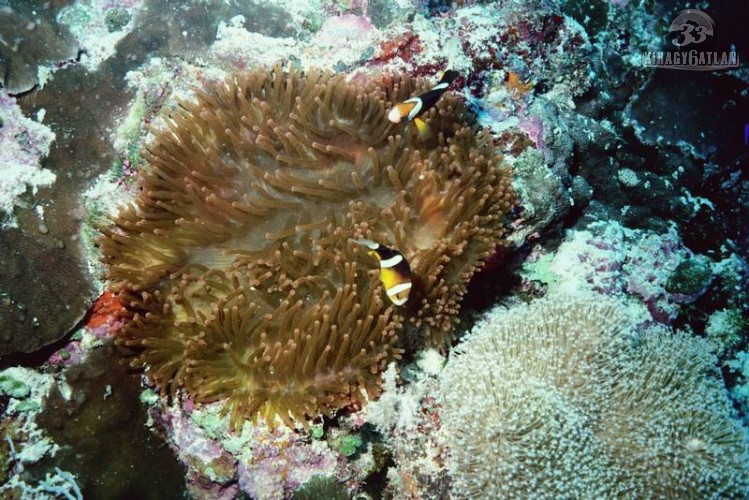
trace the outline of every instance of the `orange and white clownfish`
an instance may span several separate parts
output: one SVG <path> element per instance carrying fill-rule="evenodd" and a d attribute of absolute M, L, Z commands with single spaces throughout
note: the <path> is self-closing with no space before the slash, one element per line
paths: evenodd
<path fill-rule="evenodd" d="M 350 239 L 351 242 L 365 247 L 369 249 L 369 254 L 373 255 L 379 260 L 380 266 L 380 280 L 384 287 L 388 297 L 395 305 L 399 306 L 405 304 L 408 299 L 412 284 L 410 275 L 411 271 L 409 263 L 401 253 L 397 251 L 381 245 L 373 241 L 365 239 Z"/>
<path fill-rule="evenodd" d="M 418 96 L 406 100 L 394 106 L 388 114 L 388 119 L 394 123 L 399 123 L 405 119 L 409 122 L 413 121 L 416 126 L 421 138 L 429 137 L 429 129 L 426 123 L 420 117 L 434 106 L 456 78 L 459 76 L 459 72 L 452 70 L 446 70 L 438 83 L 426 92 Z"/>

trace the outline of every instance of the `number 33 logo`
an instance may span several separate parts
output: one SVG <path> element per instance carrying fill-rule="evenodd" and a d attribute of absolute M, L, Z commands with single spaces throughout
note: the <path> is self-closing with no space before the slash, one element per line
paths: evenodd
<path fill-rule="evenodd" d="M 706 39 L 709 33 L 705 26 L 693 26 L 695 25 L 685 23 L 676 27 L 678 29 L 672 29 L 669 31 L 679 31 L 678 36 L 671 40 L 674 45 L 679 47 L 686 46 L 692 43 L 701 43 Z"/>

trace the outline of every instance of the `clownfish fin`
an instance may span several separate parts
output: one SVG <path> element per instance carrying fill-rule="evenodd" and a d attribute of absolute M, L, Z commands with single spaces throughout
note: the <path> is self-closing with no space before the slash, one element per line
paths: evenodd
<path fill-rule="evenodd" d="M 373 241 L 366 239 L 357 239 L 349 238 L 350 242 L 367 248 L 371 250 L 376 251 L 380 246 L 379 244 Z"/>
<path fill-rule="evenodd" d="M 439 83 L 447 83 L 448 86 L 452 84 L 457 78 L 459 76 L 459 72 L 449 69 L 443 73 Z"/>
<path fill-rule="evenodd" d="M 418 133 L 420 139 L 424 140 L 429 139 L 432 135 L 431 129 L 427 123 L 422 119 L 417 117 L 413 121 L 417 129 Z"/>

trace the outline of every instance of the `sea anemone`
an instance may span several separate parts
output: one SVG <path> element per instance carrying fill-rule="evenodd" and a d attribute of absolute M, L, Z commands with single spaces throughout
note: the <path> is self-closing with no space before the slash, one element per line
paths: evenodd
<path fill-rule="evenodd" d="M 181 102 L 168 113 L 145 154 L 149 167 L 142 175 L 142 188 L 135 202 L 119 212 L 112 226 L 104 228 L 100 245 L 111 285 L 126 309 L 118 341 L 135 349 L 134 366 L 145 366 L 150 381 L 166 392 L 182 387 L 198 401 L 229 400 L 225 408 L 235 426 L 245 418 L 259 415 L 271 421 L 275 415 L 290 425 L 364 400 L 379 393 L 379 372 L 402 352 L 397 337 L 420 330 L 426 342 L 443 345 L 450 341 L 462 295 L 470 276 L 503 239 L 503 216 L 514 202 L 510 173 L 493 147 L 491 137 L 470 124 L 470 115 L 457 99 L 447 94 L 425 117 L 435 134 L 423 141 L 409 125 L 394 125 L 385 118 L 389 107 L 426 87 L 407 76 L 349 83 L 345 76 L 319 71 L 304 72 L 278 65 L 271 70 L 259 70 L 232 76 L 226 82 L 195 91 L 194 99 Z M 414 285 L 408 304 L 400 308 L 390 304 L 378 279 L 377 261 L 349 238 L 366 238 L 400 251 L 410 263 Z"/>

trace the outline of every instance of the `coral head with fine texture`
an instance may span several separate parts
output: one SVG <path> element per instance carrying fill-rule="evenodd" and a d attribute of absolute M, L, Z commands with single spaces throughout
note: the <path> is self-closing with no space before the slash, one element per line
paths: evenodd
<path fill-rule="evenodd" d="M 749 489 L 749 450 L 744 429 L 736 418 L 712 353 L 704 340 L 659 329 L 636 330 L 624 307 L 600 295 L 576 294 L 554 295 L 506 310 L 497 308 L 456 349 L 441 375 L 444 435 L 450 448 L 453 497 L 463 498 L 745 498 Z"/>

